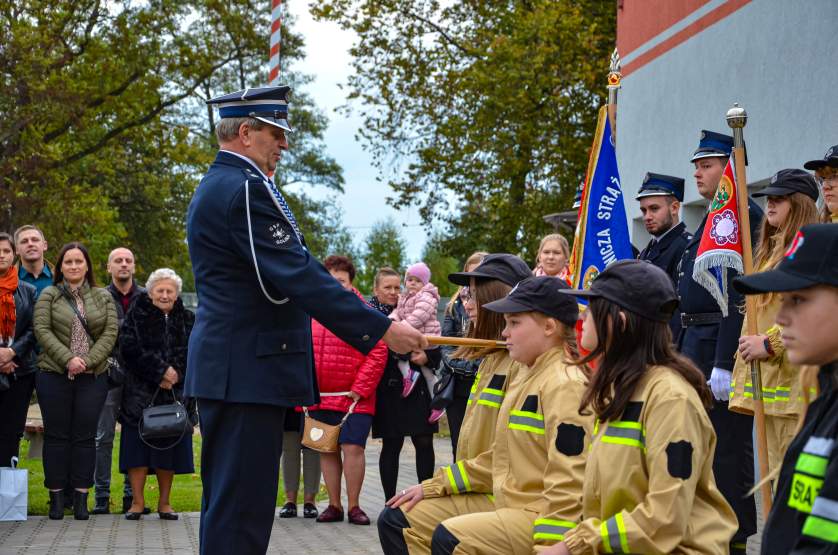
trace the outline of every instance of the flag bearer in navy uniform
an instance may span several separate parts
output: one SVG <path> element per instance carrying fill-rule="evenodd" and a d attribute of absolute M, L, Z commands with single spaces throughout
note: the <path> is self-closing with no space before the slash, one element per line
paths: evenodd
<path fill-rule="evenodd" d="M 693 279 L 693 268 L 706 219 L 704 218 L 688 244 L 681 260 L 678 275 L 678 294 L 680 302 L 682 328 L 677 343 L 679 351 L 691 359 L 705 375 L 713 393 L 714 404 L 709 413 L 717 438 L 713 468 L 717 485 L 736 514 L 739 528 L 731 543 L 731 554 L 745 553 L 746 538 L 756 532 L 756 510 L 753 496 L 747 495 L 754 482 L 754 463 L 752 434 L 753 416 L 729 412 L 728 405 L 733 366 L 744 315 L 736 308 L 744 303 L 743 296 L 728 286 L 728 316 L 724 317 L 717 303 L 706 289 Z M 733 147 L 733 137 L 704 130 L 699 145 L 692 158 L 698 190 L 702 197 L 712 201 Z M 749 198 L 751 238 L 755 238 L 764 212 Z"/>
<path fill-rule="evenodd" d="M 810 384 L 816 384 L 820 390 L 816 399 L 805 410 L 805 418 L 801 428 L 786 452 L 780 473 L 772 510 L 764 527 L 761 549 L 763 555 L 809 555 L 838 553 L 838 397 L 838 298 L 838 224 L 814 224 L 803 227 L 778 266 L 773 270 L 734 279 L 734 285 L 740 292 L 751 295 L 780 293 L 782 302 L 775 321 L 782 330 L 782 339 L 789 361 L 796 365 L 806 365 L 802 377 L 807 391 Z"/>
<path fill-rule="evenodd" d="M 267 87 L 240 91 L 208 101 L 219 106 L 220 121 L 215 131 L 221 150 L 195 192 L 187 214 L 187 236 L 199 302 L 195 325 L 189 341 L 186 395 L 198 399 L 203 443 L 201 465 L 203 492 L 199 547 L 202 554 L 263 554 L 267 549 L 274 515 L 285 408 L 310 405 L 318 400 L 313 364 L 310 322 L 312 316 L 349 344 L 365 354 L 382 338 L 394 351 L 407 352 L 427 346 L 425 339 L 410 327 L 395 324 L 344 289 L 306 249 L 304 236 L 280 191 L 269 177 L 287 146 L 287 87 Z"/>
<path fill-rule="evenodd" d="M 692 235 L 687 231 L 684 223 L 680 221 L 679 210 L 684 197 L 684 178 L 648 172 L 635 199 L 639 201 L 645 227 L 651 238 L 647 246 L 640 252 L 638 259 L 647 261 L 664 270 L 671 278 L 673 285 L 677 285 L 678 275 L 678 265 Z M 676 340 L 680 331 L 680 311 L 676 310 L 670 323 L 674 340 Z"/>

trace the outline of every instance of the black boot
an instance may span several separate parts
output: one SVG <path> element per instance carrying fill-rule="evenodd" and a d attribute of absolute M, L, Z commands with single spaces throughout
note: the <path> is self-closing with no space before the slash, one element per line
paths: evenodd
<path fill-rule="evenodd" d="M 128 512 L 133 502 L 133 497 L 132 495 L 130 496 L 127 495 L 123 496 L 122 508 L 122 512 L 124 513 Z"/>
<path fill-rule="evenodd" d="M 109 497 L 95 497 L 95 505 L 90 514 L 98 515 L 99 514 L 109 514 Z"/>
<path fill-rule="evenodd" d="M 74 487 L 68 486 L 63 490 L 64 496 L 64 510 L 73 510 L 73 498 L 74 500 L 73 492 L 75 491 Z"/>
<path fill-rule="evenodd" d="M 89 516 L 87 503 L 88 499 L 88 492 L 84 492 L 74 491 L 73 496 L 73 508 L 75 520 L 88 520 Z"/>
<path fill-rule="evenodd" d="M 64 491 L 49 491 L 49 500 L 50 506 L 49 515 L 49 519 L 56 520 L 62 520 L 64 517 Z"/>

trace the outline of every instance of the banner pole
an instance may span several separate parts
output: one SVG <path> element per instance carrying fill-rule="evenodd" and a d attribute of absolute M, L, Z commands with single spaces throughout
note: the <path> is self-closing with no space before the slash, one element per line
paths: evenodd
<path fill-rule="evenodd" d="M 733 150 L 736 176 L 739 213 L 743 252 L 743 260 L 744 276 L 754 273 L 746 175 L 746 159 L 743 135 L 743 129 L 747 122 L 747 112 L 735 102 L 733 107 L 726 114 L 727 124 L 733 129 L 734 145 Z M 769 473 L 764 409 L 760 365 L 758 361 L 751 361 L 750 366 L 753 391 L 753 401 L 760 480 L 764 479 Z M 756 297 L 748 295 L 746 299 L 746 331 L 748 335 L 758 335 L 756 312 Z M 760 487 L 764 517 L 767 519 L 772 505 L 772 496 L 771 485 L 767 480 Z"/>

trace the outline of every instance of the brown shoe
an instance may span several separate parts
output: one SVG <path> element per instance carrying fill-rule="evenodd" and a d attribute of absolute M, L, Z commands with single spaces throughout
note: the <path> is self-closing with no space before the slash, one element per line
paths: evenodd
<path fill-rule="evenodd" d="M 317 517 L 316 522 L 322 522 L 326 523 L 335 522 L 342 522 L 344 519 L 344 514 L 342 510 L 334 506 L 330 505 Z"/>
<path fill-rule="evenodd" d="M 355 506 L 349 510 L 348 515 L 348 519 L 349 523 L 359 525 L 370 525 L 370 520 L 366 513 L 359 507 Z"/>

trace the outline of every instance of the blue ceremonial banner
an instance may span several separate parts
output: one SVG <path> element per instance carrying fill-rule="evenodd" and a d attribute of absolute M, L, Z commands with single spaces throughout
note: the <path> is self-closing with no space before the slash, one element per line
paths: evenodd
<path fill-rule="evenodd" d="M 582 197 L 570 265 L 572 284 L 574 288 L 588 289 L 594 278 L 610 263 L 620 260 L 633 258 L 626 213 L 617 165 L 616 155 L 606 108 L 602 107 L 600 112 Z"/>

